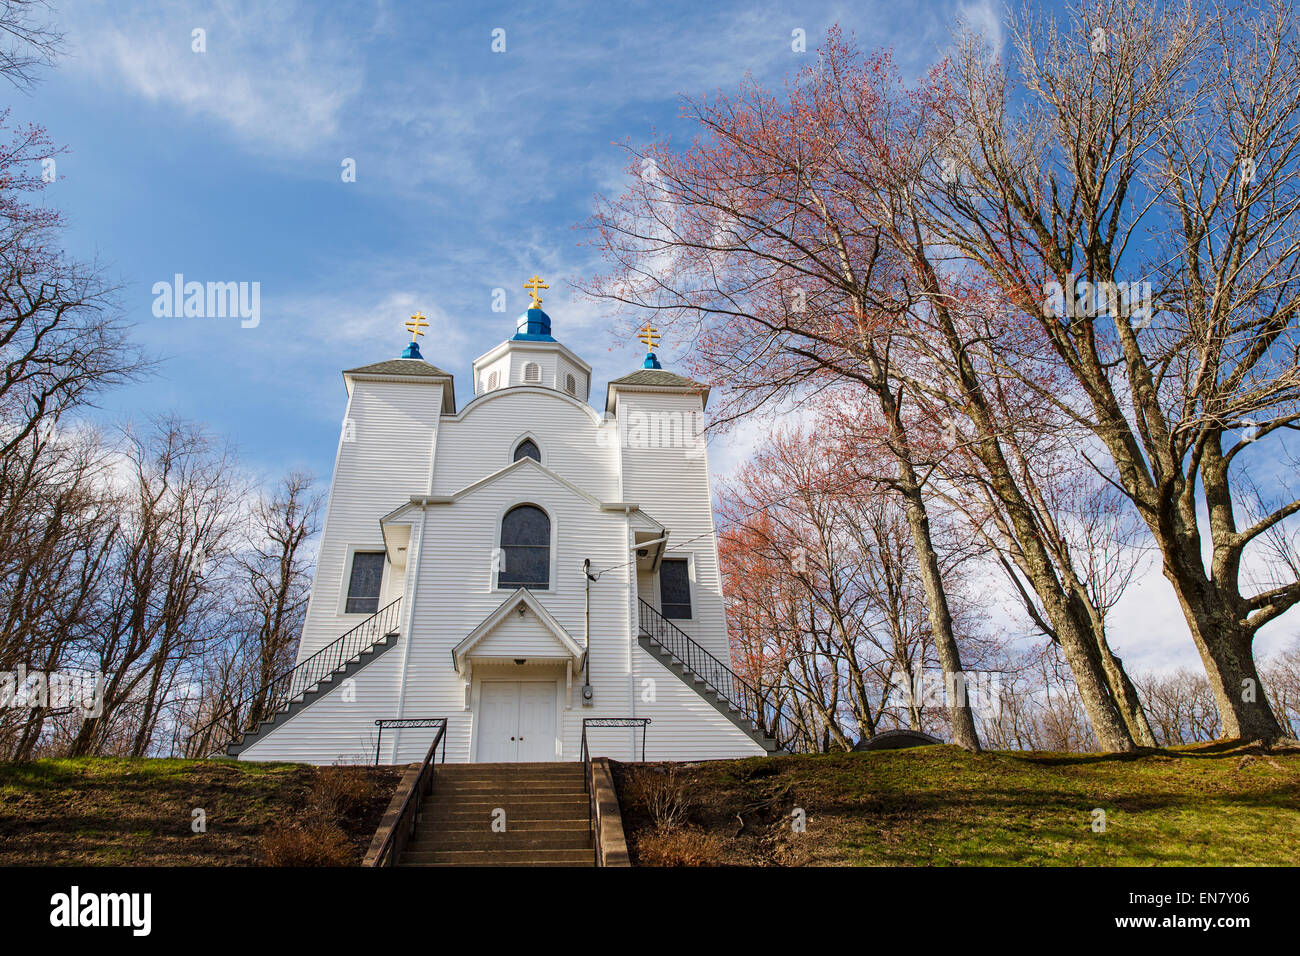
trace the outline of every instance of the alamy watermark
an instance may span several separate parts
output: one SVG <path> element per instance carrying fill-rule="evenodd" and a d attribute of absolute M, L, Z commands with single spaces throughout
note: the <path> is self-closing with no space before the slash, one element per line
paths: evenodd
<path fill-rule="evenodd" d="M 260 322 L 260 282 L 210 282 L 185 281 L 183 274 L 176 273 L 172 281 L 160 281 L 153 284 L 152 293 L 155 297 L 152 308 L 154 317 L 165 318 L 180 317 L 213 318 L 239 317 L 243 328 L 256 328 Z"/>
<path fill-rule="evenodd" d="M 1093 319 L 1108 315 L 1112 317 L 1127 316 L 1133 328 L 1144 329 L 1150 324 L 1154 311 L 1152 287 L 1149 281 L 1093 282 L 1072 277 L 1064 286 L 1056 281 L 1045 282 L 1043 287 L 1044 305 L 1048 315 L 1066 319 Z"/>
<path fill-rule="evenodd" d="M 102 715 L 105 678 L 102 673 L 28 671 L 23 664 L 14 671 L 0 672 L 0 709 L 28 709 L 79 710 L 84 718 L 95 718 Z"/>
<path fill-rule="evenodd" d="M 903 709 L 931 707 L 940 708 L 955 706 L 968 706 L 978 713 L 992 715 L 1000 710 L 1002 691 L 1002 676 L 1000 672 L 980 671 L 967 671 L 949 672 L 920 670 L 914 674 L 911 681 L 902 681 L 892 685 L 886 699 L 886 704 Z"/>
<path fill-rule="evenodd" d="M 702 411 L 650 411 L 632 409 L 623 413 L 617 421 L 597 431 L 597 444 L 602 447 L 663 450 L 673 449 L 684 451 L 687 458 L 699 457 L 706 449 L 705 429 L 707 421 Z"/>

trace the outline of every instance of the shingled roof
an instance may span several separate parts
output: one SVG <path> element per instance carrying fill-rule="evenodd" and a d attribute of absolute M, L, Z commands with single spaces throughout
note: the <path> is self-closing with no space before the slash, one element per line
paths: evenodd
<path fill-rule="evenodd" d="M 630 386 L 636 388 L 652 388 L 687 389 L 701 393 L 706 405 L 710 389 L 708 386 L 672 372 L 661 369 L 650 369 L 644 368 L 610 381 L 607 393 L 607 410 L 613 410 L 613 390 L 620 386 Z"/>
<path fill-rule="evenodd" d="M 375 376 L 402 376 L 446 381 L 442 397 L 442 411 L 446 414 L 455 414 L 454 379 L 452 375 L 421 359 L 409 358 L 398 358 L 375 363 L 343 371 L 344 376 L 358 375 Z"/>
<path fill-rule="evenodd" d="M 404 375 L 452 378 L 450 374 L 421 359 L 410 359 L 400 358 L 378 362 L 364 366 L 346 370 L 343 374 Z"/>
<path fill-rule="evenodd" d="M 610 385 L 629 385 L 652 386 L 685 387 L 700 389 L 707 387 L 680 375 L 661 369 L 642 369 L 611 381 Z"/>

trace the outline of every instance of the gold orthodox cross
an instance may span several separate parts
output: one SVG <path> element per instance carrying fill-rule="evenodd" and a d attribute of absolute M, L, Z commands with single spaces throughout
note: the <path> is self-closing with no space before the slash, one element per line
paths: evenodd
<path fill-rule="evenodd" d="M 536 292 L 540 289 L 549 289 L 549 285 L 545 283 L 536 275 L 522 285 L 528 291 L 531 297 L 531 302 L 529 308 L 540 308 L 542 304 L 542 300 Z"/>
<path fill-rule="evenodd" d="M 653 352 L 660 338 L 658 331 L 648 322 L 645 327 L 638 333 L 637 338 L 645 344 L 649 352 Z"/>
<path fill-rule="evenodd" d="M 405 324 L 406 328 L 411 332 L 413 342 L 417 341 L 417 337 L 426 334 L 421 330 L 429 325 L 422 313 L 417 312 L 416 314 L 411 316 L 409 320 Z"/>

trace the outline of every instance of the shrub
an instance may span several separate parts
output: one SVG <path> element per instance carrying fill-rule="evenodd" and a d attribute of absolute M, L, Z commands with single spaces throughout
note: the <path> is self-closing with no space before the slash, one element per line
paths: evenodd
<path fill-rule="evenodd" d="M 664 831 L 673 830 L 686 822 L 690 807 L 685 788 L 679 778 L 676 768 L 664 772 L 647 770 L 637 774 L 632 781 L 631 801 L 640 805 L 650 817 L 657 830 Z"/>
<path fill-rule="evenodd" d="M 352 766 L 327 766 L 319 769 L 313 783 L 310 799 L 310 809 L 326 821 L 352 817 L 365 813 L 375 799 L 376 782 L 369 768 Z"/>
<path fill-rule="evenodd" d="M 266 865 L 275 867 L 296 866 L 349 866 L 356 863 L 357 849 L 342 829 L 336 824 L 311 820 L 295 825 L 276 827 L 263 837 L 262 844 Z"/>
<path fill-rule="evenodd" d="M 668 830 L 657 830 L 641 837 L 637 845 L 638 863 L 644 866 L 717 866 L 724 860 L 724 841 L 719 835 L 694 828 L 677 828 Z"/>

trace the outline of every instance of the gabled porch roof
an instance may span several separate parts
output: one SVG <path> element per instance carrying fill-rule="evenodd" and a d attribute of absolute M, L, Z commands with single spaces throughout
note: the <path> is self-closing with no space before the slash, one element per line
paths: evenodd
<path fill-rule="evenodd" d="M 466 675 L 468 661 L 478 656 L 475 651 L 511 613 L 518 613 L 522 606 L 536 615 L 553 641 L 553 647 L 540 656 L 534 648 L 526 653 L 503 655 L 495 653 L 491 656 L 526 656 L 532 658 L 542 657 L 560 662 L 570 662 L 576 667 L 581 667 L 585 650 L 554 617 L 529 589 L 521 587 L 517 589 L 452 649 L 453 660 L 458 673 Z"/>

